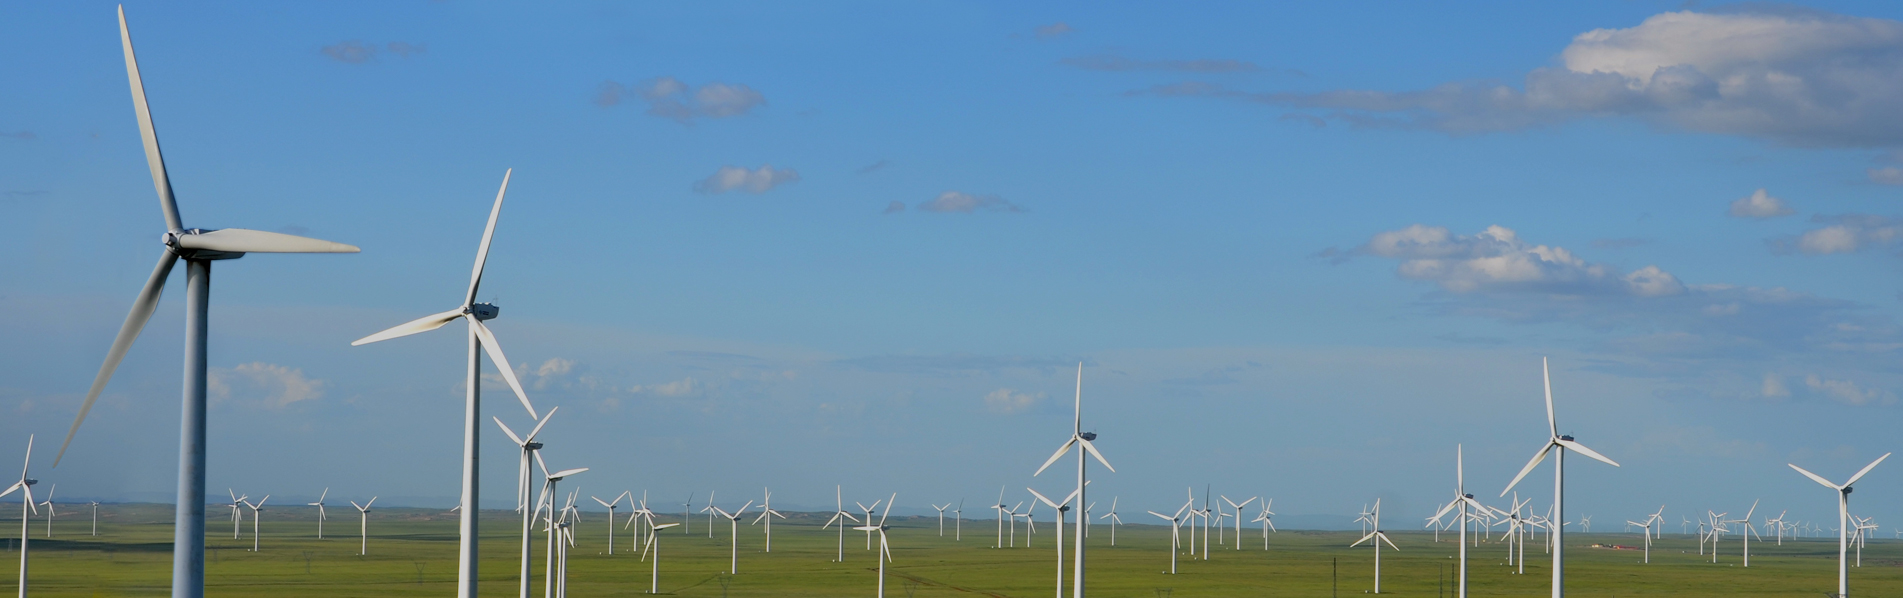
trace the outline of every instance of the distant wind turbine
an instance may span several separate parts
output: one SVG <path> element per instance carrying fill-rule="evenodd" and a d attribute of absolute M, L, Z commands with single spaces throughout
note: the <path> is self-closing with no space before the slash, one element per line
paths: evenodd
<path fill-rule="evenodd" d="M 1099 517 L 1099 519 L 1108 519 L 1111 530 L 1111 545 L 1113 548 L 1116 544 L 1116 526 L 1123 523 L 1118 516 L 1116 508 L 1118 503 L 1119 497 L 1113 497 L 1113 503 L 1109 512 Z"/>
<path fill-rule="evenodd" d="M 1081 447 L 1077 455 L 1076 494 L 1077 504 L 1082 505 L 1087 501 L 1086 461 L 1083 454 L 1087 453 L 1114 474 L 1114 469 L 1092 443 L 1097 437 L 1097 433 L 1081 431 L 1081 379 L 1083 363 L 1078 364 L 1074 409 L 1073 432 L 1068 440 L 1034 473 L 1034 477 L 1054 463 L 1074 446 Z M 1074 545 L 1075 549 L 1072 594 L 1074 598 L 1083 598 L 1085 591 L 1085 536 L 1084 526 L 1080 524 L 1075 531 Z"/>
<path fill-rule="evenodd" d="M 938 534 L 941 538 L 943 535 L 943 516 L 946 510 L 952 506 L 950 502 L 942 506 L 935 504 L 930 505 L 938 512 Z"/>
<path fill-rule="evenodd" d="M 1243 522 L 1241 519 L 1242 507 L 1246 506 L 1257 500 L 1257 497 L 1251 497 L 1241 503 L 1236 503 L 1225 496 L 1220 497 L 1224 502 L 1229 504 L 1234 513 L 1235 530 L 1238 542 L 1235 546 L 1235 550 L 1240 550 L 1241 529 Z"/>
<path fill-rule="evenodd" d="M 878 569 L 879 573 L 877 598 L 883 598 L 885 563 L 892 561 L 886 532 L 889 528 L 884 524 L 892 504 L 889 499 L 877 525 L 871 524 L 869 514 L 867 514 L 868 524 L 854 529 L 871 532 L 876 531 L 879 536 L 879 551 L 875 556 L 879 563 Z M 894 493 L 891 499 L 895 500 L 896 494 Z"/>
<path fill-rule="evenodd" d="M 317 519 L 317 536 L 319 540 L 323 539 L 323 524 L 327 517 L 324 501 L 327 496 L 328 488 L 326 487 L 318 500 L 312 503 L 307 503 L 307 506 L 316 506 L 319 510 L 319 516 Z"/>
<path fill-rule="evenodd" d="M 1380 528 L 1380 501 L 1378 497 L 1371 512 L 1370 532 L 1351 546 L 1351 548 L 1372 540 L 1375 553 L 1374 560 L 1374 584 L 1373 593 L 1380 594 L 1380 543 L 1385 541 L 1397 551 L 1399 547 L 1394 545 Z"/>
<path fill-rule="evenodd" d="M 728 574 L 733 575 L 737 574 L 737 521 L 751 505 L 753 501 L 749 500 L 744 506 L 730 513 L 715 506 L 710 502 L 709 507 L 715 510 L 720 515 L 730 521 L 730 567 Z"/>
<path fill-rule="evenodd" d="M 29 435 L 29 441 L 20 478 L 7 488 L 5 492 L 0 492 L 0 497 L 4 497 L 18 491 L 23 493 L 22 506 L 20 546 L 21 552 L 20 567 L 18 579 L 19 598 L 26 598 L 28 587 L 28 566 L 30 526 L 30 513 L 38 514 L 30 487 L 39 481 L 28 477 L 34 435 Z"/>
<path fill-rule="evenodd" d="M 252 510 L 253 515 L 254 541 L 253 552 L 259 551 L 261 513 L 264 503 L 269 499 L 269 494 L 254 504 L 246 501 L 244 505 Z"/>
<path fill-rule="evenodd" d="M 1554 412 L 1550 380 L 1550 371 L 1544 357 L 1542 365 L 1546 407 L 1549 425 L 1549 439 L 1502 493 L 1502 498 L 1550 453 L 1554 454 L 1555 464 L 1554 505 L 1549 534 L 1553 560 L 1551 588 L 1551 598 L 1563 598 L 1563 538 L 1564 456 L 1568 450 L 1579 453 L 1590 458 L 1618 467 L 1618 463 L 1574 441 L 1572 436 L 1558 434 Z"/>
<path fill-rule="evenodd" d="M 1458 557 L 1457 598 L 1466 598 L 1468 581 L 1467 570 L 1467 530 L 1468 508 L 1472 507 L 1480 512 L 1486 512 L 1486 508 L 1475 500 L 1472 495 L 1464 492 L 1464 464 L 1463 447 L 1457 444 L 1456 467 L 1456 496 L 1433 517 L 1437 519 L 1452 511 L 1457 512 L 1456 516 L 1461 523 Z"/>
<path fill-rule="evenodd" d="M 531 588 L 533 520 L 537 505 L 531 505 L 531 461 L 539 457 L 539 451 L 545 445 L 537 441 L 537 437 L 560 407 L 554 407 L 541 417 L 536 426 L 525 436 L 518 437 L 500 418 L 491 416 L 509 439 L 517 444 L 521 450 L 518 473 L 518 503 L 516 509 L 522 515 L 518 581 L 519 598 L 528 598 Z"/>
<path fill-rule="evenodd" d="M 770 490 L 763 489 L 764 494 L 763 503 L 763 509 L 761 513 L 751 524 L 761 524 L 764 520 L 765 544 L 764 552 L 771 553 L 771 537 L 772 517 L 778 517 L 785 520 L 785 515 L 770 508 Z"/>
<path fill-rule="evenodd" d="M 658 556 L 659 550 L 658 543 L 659 531 L 665 529 L 681 525 L 681 523 L 667 523 L 669 524 L 650 525 L 649 532 L 643 551 L 643 558 L 647 557 L 648 552 L 651 548 L 653 555 L 653 560 L 651 564 L 651 585 L 650 594 L 658 594 Z"/>
<path fill-rule="evenodd" d="M 858 519 L 854 518 L 851 514 L 843 509 L 843 495 L 840 487 L 836 486 L 836 509 L 834 515 L 822 528 L 838 525 L 838 537 L 837 552 L 835 562 L 843 562 L 843 532 L 847 527 L 845 522 L 849 520 L 855 523 L 860 523 Z"/>
<path fill-rule="evenodd" d="M 1057 561 L 1055 598 L 1063 598 L 1063 548 L 1064 544 L 1063 527 L 1065 516 L 1070 507 L 1071 502 L 1079 495 L 1075 490 L 1060 501 L 1053 501 L 1033 489 L 1026 487 L 1027 491 L 1031 492 L 1036 499 L 1049 506 L 1058 513 L 1054 516 L 1056 523 L 1056 549 Z"/>
<path fill-rule="evenodd" d="M 613 501 L 603 501 L 597 497 L 591 496 L 590 498 L 603 505 L 608 510 L 609 514 L 607 520 L 608 526 L 608 554 L 613 555 L 614 546 L 613 541 L 613 524 L 615 521 L 615 511 L 620 501 L 624 498 L 629 498 L 632 504 L 630 493 L 625 491 L 621 495 L 617 495 Z"/>
<path fill-rule="evenodd" d="M 377 497 L 373 496 L 370 500 L 360 506 L 354 501 L 349 502 L 360 511 L 360 556 L 367 555 L 367 514 Z"/>
<path fill-rule="evenodd" d="M 1258 522 L 1262 523 L 1263 529 L 1263 541 L 1264 551 L 1268 550 L 1269 538 L 1270 531 L 1276 531 L 1272 523 L 1272 518 L 1275 514 L 1271 510 L 1273 498 L 1265 500 L 1261 507 L 1261 513 L 1251 522 Z"/>
<path fill-rule="evenodd" d="M 1152 510 L 1147 512 L 1169 522 L 1171 527 L 1171 564 L 1169 573 L 1173 575 L 1177 573 L 1177 555 L 1182 545 L 1179 531 L 1182 525 L 1184 511 L 1189 509 L 1193 503 L 1193 499 L 1188 501 L 1172 515 L 1165 515 Z"/>

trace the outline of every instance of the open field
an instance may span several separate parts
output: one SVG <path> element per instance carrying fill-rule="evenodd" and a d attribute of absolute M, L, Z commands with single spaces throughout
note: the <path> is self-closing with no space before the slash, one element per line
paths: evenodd
<path fill-rule="evenodd" d="M 455 517 L 438 510 L 380 509 L 372 512 L 369 556 L 357 556 L 357 514 L 346 505 L 326 523 L 327 540 L 315 540 L 314 514 L 302 507 L 265 511 L 263 551 L 252 554 L 249 520 L 241 540 L 233 540 L 226 510 L 208 509 L 207 596 L 442 596 L 454 592 Z M 1287 531 L 1270 536 L 1270 550 L 1263 552 L 1259 530 L 1246 527 L 1242 551 L 1216 545 L 1208 562 L 1179 555 L 1179 575 L 1168 575 L 1167 526 L 1119 527 L 1117 547 L 1110 547 L 1108 528 L 1094 525 L 1090 543 L 1092 596 L 1156 598 L 1167 587 L 1170 596 L 1318 596 L 1362 594 L 1371 587 L 1372 551 L 1346 548 L 1356 532 Z M 1834 589 L 1834 538 L 1752 544 L 1752 567 L 1739 568 L 1738 541 L 1727 537 L 1719 565 L 1699 557 L 1695 539 L 1670 533 L 1654 547 L 1652 565 L 1639 564 L 1640 552 L 1589 548 L 1592 543 L 1636 543 L 1637 534 L 1568 534 L 1568 592 L 1574 596 L 1815 596 Z M 709 540 L 704 516 L 696 519 L 691 536 L 672 528 L 662 535 L 661 590 L 664 594 L 707 597 L 873 596 L 877 579 L 863 533 L 846 533 L 846 564 L 831 563 L 837 534 L 819 530 L 815 515 L 794 514 L 776 526 L 772 554 L 763 554 L 759 527 L 741 526 L 739 575 L 726 579 L 728 528 L 722 520 Z M 164 595 L 169 588 L 170 506 L 108 505 L 101 508 L 101 536 L 90 538 L 88 508 L 74 504 L 55 523 L 53 540 L 44 539 L 44 519 L 33 522 L 32 595 L 37 596 Z M 1055 566 L 1048 521 L 1041 522 L 1035 548 L 991 549 L 996 527 L 992 520 L 966 520 L 963 543 L 937 537 L 935 518 L 894 518 L 891 539 L 895 562 L 888 566 L 888 597 L 1048 596 L 1054 594 Z M 603 514 L 592 513 L 582 522 L 570 565 L 571 596 L 638 596 L 648 588 L 649 565 L 622 551 L 631 539 L 617 532 L 617 555 L 607 556 Z M 1447 533 L 1438 545 L 1429 533 L 1392 532 L 1402 551 L 1383 550 L 1383 593 L 1408 596 L 1450 595 L 1455 545 Z M 1526 575 L 1512 575 L 1504 563 L 1505 544 L 1484 543 L 1472 553 L 1472 594 L 1480 596 L 1533 596 L 1545 593 L 1550 570 L 1537 541 L 1529 543 Z M 518 517 L 508 511 L 484 513 L 482 595 L 514 596 Z M 1852 592 L 1866 596 L 1903 596 L 1903 542 L 1873 539 L 1865 549 L 1863 567 L 1851 569 Z M 0 580 L 11 590 L 15 568 L 0 566 Z M 18 518 L 0 519 L 8 536 L 18 532 Z M 540 595 L 541 547 L 538 534 L 536 595 Z"/>

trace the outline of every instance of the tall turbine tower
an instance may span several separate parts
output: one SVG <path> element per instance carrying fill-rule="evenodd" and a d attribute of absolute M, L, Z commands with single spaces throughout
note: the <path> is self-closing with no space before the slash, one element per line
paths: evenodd
<path fill-rule="evenodd" d="M 177 496 L 175 514 L 172 581 L 174 598 L 194 598 L 204 595 L 204 509 L 205 501 L 207 349 L 211 262 L 243 257 L 246 253 L 357 253 L 358 247 L 315 239 L 254 230 L 187 228 L 182 221 L 161 153 L 122 7 L 118 14 L 123 54 L 145 154 L 166 225 L 161 256 L 118 333 L 54 462 L 56 467 L 90 409 L 156 309 L 165 283 L 175 265 L 181 259 L 187 263 L 186 332 Z"/>
<path fill-rule="evenodd" d="M 1035 477 L 1067 453 L 1074 445 L 1083 447 L 1077 454 L 1077 483 L 1076 488 L 1077 504 L 1083 504 L 1087 501 L 1085 463 L 1084 453 L 1087 452 L 1114 474 L 1114 469 L 1094 446 L 1092 442 L 1098 435 L 1081 431 L 1081 377 L 1083 365 L 1080 361 L 1078 367 L 1074 413 L 1073 435 L 1036 471 Z M 1083 525 L 1078 525 L 1075 531 L 1075 548 L 1072 594 L 1073 598 L 1083 598 L 1085 590 L 1085 550 Z"/>
<path fill-rule="evenodd" d="M 483 234 L 464 300 L 457 308 L 411 321 L 354 341 L 352 347 L 434 330 L 460 318 L 468 323 L 468 341 L 464 427 L 457 597 L 476 598 L 478 565 L 479 435 L 477 431 L 480 412 L 481 356 L 486 353 L 534 420 L 540 420 L 494 336 L 482 322 L 499 316 L 499 308 L 493 304 L 475 303 L 489 250 L 512 170 L 506 172 Z"/>
<path fill-rule="evenodd" d="M 1502 493 L 1502 498 L 1526 475 L 1541 463 L 1549 452 L 1553 453 L 1555 461 L 1555 482 L 1553 516 L 1549 525 L 1553 560 L 1551 590 L 1552 598 L 1563 598 L 1563 528 L 1564 524 L 1563 497 L 1563 459 L 1567 449 L 1617 467 L 1617 463 L 1574 441 L 1572 436 L 1558 434 L 1554 413 L 1549 372 L 1546 360 L 1542 358 L 1542 365 L 1546 404 L 1549 426 L 1549 439 Z"/>

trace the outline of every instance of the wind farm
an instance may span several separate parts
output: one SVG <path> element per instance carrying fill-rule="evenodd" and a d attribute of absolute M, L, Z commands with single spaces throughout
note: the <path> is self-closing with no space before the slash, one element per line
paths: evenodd
<path fill-rule="evenodd" d="M 1505 6 L 1029 5 L 963 0 L 925 5 L 243 5 L 215 11 L 174 5 L 64 3 L 0 8 L 9 94 L 0 94 L 0 215 L 13 224 L 0 294 L 0 463 L 22 462 L 0 497 L 1 581 L 27 596 L 876 596 L 1685 596 L 1903 596 L 1903 476 L 1886 465 L 1903 399 L 1903 283 L 1894 274 L 1903 249 L 1903 118 L 1878 107 L 1902 103 L 1903 8 L 1880 3 Z M 327 517 L 346 503 L 359 514 L 357 542 Z"/>

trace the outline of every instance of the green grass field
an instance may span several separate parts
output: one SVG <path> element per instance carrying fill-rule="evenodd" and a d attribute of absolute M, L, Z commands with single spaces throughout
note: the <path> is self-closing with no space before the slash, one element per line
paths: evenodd
<path fill-rule="evenodd" d="M 222 510 L 208 510 L 207 596 L 442 596 L 454 592 L 457 520 L 441 510 L 381 509 L 372 512 L 369 556 L 357 556 L 357 514 L 346 505 L 326 525 L 327 540 L 315 540 L 314 514 L 302 507 L 266 511 L 262 552 L 250 553 L 250 523 L 236 541 Z M 1372 550 L 1347 548 L 1355 532 L 1287 532 L 1271 535 L 1269 551 L 1262 550 L 1259 531 L 1246 528 L 1242 551 L 1218 545 L 1207 562 L 1179 555 L 1179 575 L 1168 575 L 1168 527 L 1121 527 L 1113 549 L 1107 527 L 1094 526 L 1090 542 L 1091 595 L 1104 597 L 1301 596 L 1357 595 L 1372 589 Z M 1739 543 L 1727 537 L 1718 565 L 1698 556 L 1696 540 L 1671 534 L 1654 546 L 1652 564 L 1639 564 L 1639 552 L 1588 548 L 1593 543 L 1636 544 L 1637 534 L 1568 534 L 1568 590 L 1572 596 L 1817 596 L 1835 589 L 1835 540 L 1811 539 L 1752 545 L 1752 567 L 1740 568 Z M 772 554 L 763 553 L 760 528 L 741 525 L 738 576 L 724 576 L 728 561 L 728 528 L 722 520 L 713 539 L 707 537 L 704 517 L 696 519 L 691 536 L 672 528 L 662 533 L 661 593 L 682 596 L 719 597 L 874 596 L 877 577 L 862 531 L 846 533 L 846 563 L 831 563 L 837 536 L 807 514 L 776 523 Z M 67 507 L 47 541 L 43 519 L 33 522 L 32 596 L 164 595 L 169 591 L 170 506 L 110 505 L 102 507 L 101 536 L 89 537 L 90 513 L 85 506 Z M 966 520 L 963 543 L 936 536 L 936 518 L 894 518 L 891 540 L 896 561 L 887 566 L 888 597 L 1053 596 L 1056 566 L 1050 529 L 1041 521 L 1035 548 L 993 549 L 995 522 Z M 640 595 L 648 589 L 650 568 L 635 552 L 607 555 L 603 515 L 589 514 L 571 558 L 569 594 L 578 597 Z M 1393 532 L 1401 551 L 1383 550 L 1383 593 L 1407 596 L 1451 595 L 1455 545 L 1447 533 L 1437 545 L 1429 533 Z M 1472 594 L 1480 596 L 1537 596 L 1547 592 L 1550 559 L 1531 542 L 1525 575 L 1513 575 L 1504 564 L 1505 544 L 1485 542 L 1471 553 Z M 518 517 L 510 512 L 484 513 L 482 596 L 514 596 Z M 1864 551 L 1863 567 L 1851 569 L 1852 592 L 1862 596 L 1903 596 L 1903 542 L 1872 540 Z M 0 579 L 11 592 L 18 552 L 6 552 Z M 17 535 L 19 520 L 0 518 L 0 534 Z M 541 545 L 538 535 L 536 595 L 540 595 Z M 633 543 L 618 532 L 617 548 Z"/>

